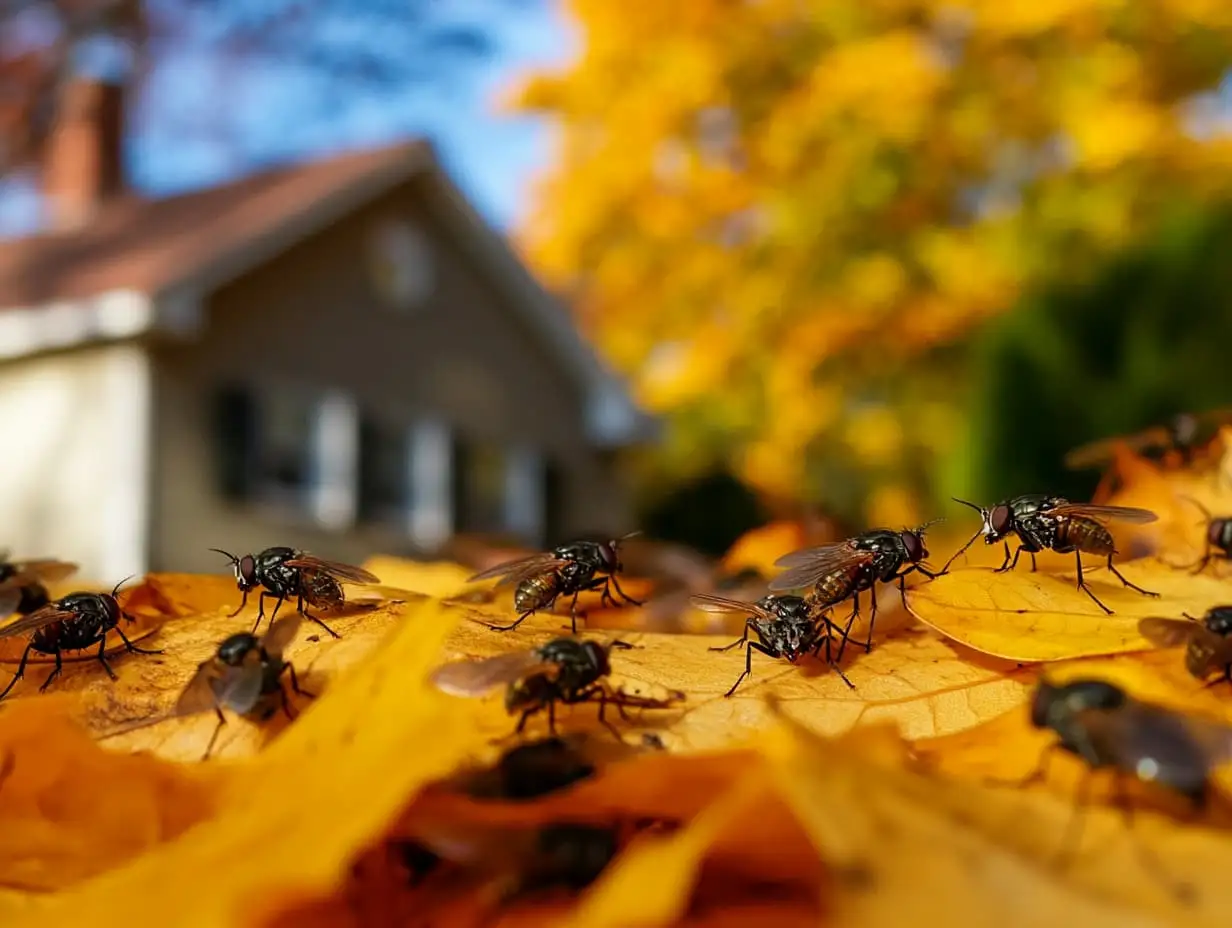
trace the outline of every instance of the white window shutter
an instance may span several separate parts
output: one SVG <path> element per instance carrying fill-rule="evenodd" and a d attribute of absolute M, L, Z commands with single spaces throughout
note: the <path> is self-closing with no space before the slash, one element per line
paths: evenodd
<path fill-rule="evenodd" d="M 359 424 L 358 410 L 353 400 L 344 394 L 331 391 L 316 406 L 313 435 L 313 468 L 314 478 L 310 499 L 313 515 L 320 524 L 331 529 L 342 529 L 353 525 L 356 517 L 358 476 Z"/>
<path fill-rule="evenodd" d="M 408 466 L 409 493 L 408 532 L 416 547 L 426 551 L 436 550 L 452 536 L 454 529 L 453 496 L 453 447 L 451 431 L 447 425 L 435 420 L 424 420 L 412 426 L 409 441 Z"/>
<path fill-rule="evenodd" d="M 516 446 L 508 450 L 506 457 L 504 505 L 504 523 L 506 530 L 536 545 L 542 544 L 545 526 L 544 461 L 538 450 L 528 446 Z"/>

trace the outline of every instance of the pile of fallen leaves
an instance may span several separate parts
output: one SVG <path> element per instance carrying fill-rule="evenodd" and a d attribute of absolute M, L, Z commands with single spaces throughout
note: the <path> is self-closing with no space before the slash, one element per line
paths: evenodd
<path fill-rule="evenodd" d="M 753 674 L 731 699 L 723 696 L 744 665 L 743 651 L 715 652 L 739 627 L 695 633 L 714 616 L 679 614 L 669 634 L 655 605 L 616 610 L 585 601 L 589 637 L 634 643 L 612 655 L 613 679 L 624 691 L 652 697 L 684 691 L 683 704 L 617 721 L 622 741 L 598 723 L 594 704 L 560 708 L 558 727 L 593 759 L 594 771 L 568 788 L 531 800 L 490 798 L 462 788 L 518 740 L 500 697 L 461 700 L 435 690 L 428 677 L 441 662 L 536 646 L 565 633 L 566 615 L 538 615 L 506 634 L 483 624 L 513 618 L 507 596 L 474 595 L 467 566 L 377 558 L 364 565 L 406 595 L 332 616 L 337 640 L 306 622 L 287 653 L 308 695 L 294 698 L 294 722 L 279 714 L 263 725 L 228 716 L 209 761 L 200 760 L 218 721 L 212 714 L 176 717 L 176 696 L 223 638 L 251 627 L 254 609 L 232 618 L 238 595 L 230 576 L 153 575 L 123 596 L 141 642 L 162 655 L 114 653 L 115 683 L 85 654 L 42 696 L 37 663 L 0 708 L 0 921 L 5 927 L 61 925 L 339 926 L 493 924 L 612 926 L 779 924 L 901 925 L 905 914 L 930 925 L 1223 923 L 1232 909 L 1232 834 L 1221 802 L 1199 817 L 1143 786 L 1129 828 L 1100 775 L 1075 848 L 1058 867 L 1084 768 L 1067 755 L 1053 760 L 1048 778 L 1024 789 L 1004 784 L 1031 772 L 1051 736 L 1031 728 L 1025 703 L 1037 679 L 1105 678 L 1144 698 L 1232 723 L 1232 692 L 1188 677 L 1179 650 L 1155 650 L 1136 631 L 1139 617 L 1197 615 L 1232 598 L 1220 561 L 1198 576 L 1182 568 L 1203 554 L 1204 524 L 1189 496 L 1216 513 L 1232 514 L 1232 493 L 1220 467 L 1170 473 L 1123 453 L 1117 463 L 1123 488 L 1111 502 L 1153 508 L 1161 520 L 1118 540 L 1123 550 L 1148 552 L 1122 567 L 1128 578 L 1163 595 L 1151 600 L 1124 588 L 1094 563 L 1087 578 L 1115 614 L 1105 615 L 1075 587 L 1072 557 L 1041 554 L 1038 572 L 992 573 L 1002 549 L 976 545 L 946 576 L 912 587 L 906 614 L 893 587 L 883 591 L 873 651 L 851 646 L 843 662 L 853 690 L 817 660 L 791 665 L 754 654 Z M 570 824 L 608 826 L 626 823 L 615 859 L 582 891 L 516 892 L 542 828 Z M 771 526 L 742 541 L 727 559 L 731 569 L 763 568 L 801 541 L 794 529 Z M 943 562 L 977 527 L 956 514 L 944 535 L 929 535 L 934 561 Z M 457 859 L 422 872 L 423 842 L 458 850 Z M 652 580 L 629 577 L 631 594 L 655 594 Z M 537 716 L 520 737 L 542 738 L 547 720 Z M 10 670 L 21 649 L 16 639 L 0 655 Z"/>

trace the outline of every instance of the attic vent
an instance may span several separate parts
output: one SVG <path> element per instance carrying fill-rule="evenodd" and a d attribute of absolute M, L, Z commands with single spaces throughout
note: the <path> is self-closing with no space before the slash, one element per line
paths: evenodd
<path fill-rule="evenodd" d="M 426 234 L 417 226 L 405 220 L 387 218 L 377 223 L 372 229 L 369 245 L 369 265 L 373 287 L 383 303 L 391 308 L 403 311 L 418 308 L 425 304 L 432 293 L 435 283 L 434 265 L 431 245 Z"/>

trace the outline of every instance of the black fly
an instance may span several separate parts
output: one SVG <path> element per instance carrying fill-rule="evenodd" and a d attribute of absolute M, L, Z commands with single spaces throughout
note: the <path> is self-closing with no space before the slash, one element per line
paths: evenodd
<path fill-rule="evenodd" d="M 1146 509 L 1073 503 L 1061 497 L 1042 494 L 1027 494 L 1008 499 L 988 509 L 963 500 L 956 501 L 975 510 L 980 514 L 983 524 L 967 543 L 948 561 L 942 573 L 982 535 L 987 545 L 1005 543 L 1005 558 L 997 573 L 1015 569 L 1022 552 L 1030 554 L 1033 572 L 1036 568 L 1036 554 L 1044 549 L 1064 554 L 1075 553 L 1077 567 L 1077 584 L 1107 615 L 1113 612 L 1096 597 L 1084 580 L 1081 552 L 1106 557 L 1108 570 L 1127 587 L 1147 596 L 1156 597 L 1160 595 L 1132 584 L 1115 567 L 1112 558 L 1117 553 L 1113 537 L 1104 523 L 1115 520 L 1140 524 L 1156 521 L 1156 514 Z M 1012 558 L 1008 538 L 1016 534 L 1020 543 Z"/>
<path fill-rule="evenodd" d="M 311 695 L 301 689 L 294 667 L 281 656 L 294 637 L 300 625 L 300 615 L 292 614 L 271 621 L 267 633 L 260 638 L 251 633 L 238 633 L 223 640 L 213 657 L 201 663 L 177 701 L 175 712 L 181 716 L 213 711 L 217 714 L 218 723 L 208 744 L 203 759 L 209 756 L 226 720 L 222 709 L 228 709 L 245 718 L 264 722 L 280 707 L 288 718 L 294 718 L 281 677 L 289 673 L 292 690 L 298 695 Z"/>
<path fill-rule="evenodd" d="M 1224 409 L 1197 414 L 1183 412 L 1175 415 L 1166 422 L 1131 435 L 1101 439 L 1076 448 L 1065 454 L 1064 463 L 1069 470 L 1080 470 L 1103 467 L 1110 463 L 1116 446 L 1123 445 L 1144 457 L 1160 457 L 1170 452 L 1176 453 L 1182 466 L 1188 465 L 1199 447 L 1209 438 L 1214 428 L 1232 420 L 1232 410 Z"/>
<path fill-rule="evenodd" d="M 1212 559 L 1227 560 L 1232 559 L 1232 517 L 1216 517 L 1199 501 L 1187 496 L 1180 496 L 1200 510 L 1206 521 L 1205 545 L 1203 555 L 1195 564 L 1186 566 L 1191 567 L 1194 573 L 1198 573 L 1205 569 Z"/>
<path fill-rule="evenodd" d="M 531 615 L 540 610 L 552 608 L 559 597 L 571 595 L 570 616 L 573 635 L 577 633 L 577 599 L 583 591 L 601 590 L 601 603 L 618 605 L 611 593 L 611 586 L 626 603 L 639 606 L 641 602 L 630 597 L 621 589 L 617 576 L 622 569 L 619 553 L 620 542 L 634 536 L 636 532 L 608 542 L 579 541 L 561 545 L 548 552 L 536 554 L 502 563 L 471 576 L 467 582 L 475 582 L 501 577 L 497 586 L 515 585 L 514 606 L 519 615 L 513 623 L 504 626 L 488 625 L 493 629 L 503 631 L 515 629 Z"/>
<path fill-rule="evenodd" d="M 931 579 L 939 575 L 929 570 L 923 563 L 929 556 L 923 537 L 929 523 L 918 528 L 900 530 L 874 529 L 840 542 L 799 550 L 779 558 L 774 565 L 787 569 L 769 583 L 769 590 L 776 593 L 811 588 L 810 598 L 819 609 L 829 608 L 849 598 L 854 597 L 853 611 L 843 631 L 843 640 L 839 650 L 839 660 L 845 648 L 850 630 L 859 614 L 859 594 L 869 590 L 872 604 L 865 650 L 870 651 L 877 608 L 875 583 L 898 581 L 905 607 L 905 576 L 916 571 Z"/>
<path fill-rule="evenodd" d="M 149 650 L 138 647 L 129 640 L 120 626 L 120 618 L 131 622 L 136 620 L 123 611 L 116 597 L 120 583 L 109 593 L 75 592 L 52 602 L 0 627 L 0 637 L 11 637 L 28 632 L 32 633 L 13 678 L 0 694 L 0 699 L 4 698 L 24 675 L 31 651 L 54 656 L 56 664 L 38 690 L 43 692 L 62 673 L 62 652 L 84 650 L 97 645 L 97 659 L 112 680 L 118 679 L 105 658 L 106 636 L 109 631 L 115 630 L 129 652 L 143 654 L 162 654 L 162 650 Z M 15 602 L 20 594 L 16 591 L 7 591 Z"/>
<path fill-rule="evenodd" d="M 1115 685 L 1101 680 L 1079 679 L 1062 685 L 1040 681 L 1031 704 L 1031 725 L 1052 730 L 1059 738 L 1047 748 L 1037 768 L 1017 785 L 1021 787 L 1045 779 L 1052 752 L 1059 748 L 1077 757 L 1092 770 L 1109 769 L 1115 773 L 1115 801 L 1129 825 L 1132 821 L 1132 806 L 1123 785 L 1126 776 L 1157 785 L 1187 799 L 1197 811 L 1203 809 L 1211 798 L 1211 769 L 1232 759 L 1232 727 L 1188 715 L 1131 697 Z M 1075 846 L 1080 833 L 1080 813 L 1086 802 L 1091 776 L 1090 771 L 1080 784 L 1077 805 L 1058 863 L 1064 863 L 1066 852 Z M 1149 869 L 1158 870 L 1157 862 L 1148 858 Z M 1139 854 L 1147 855 L 1147 849 L 1139 846 Z M 1176 886 L 1179 894 L 1187 890 Z"/>
<path fill-rule="evenodd" d="M 486 659 L 453 661 L 436 669 L 430 678 L 438 688 L 453 695 L 470 697 L 481 696 L 499 686 L 506 686 L 505 706 L 508 712 L 521 714 L 515 733 L 520 733 L 531 715 L 547 710 L 550 732 L 555 733 L 555 708 L 558 703 L 569 705 L 590 702 L 599 703 L 598 718 L 620 740 L 620 734 L 605 718 L 606 707 L 613 704 L 624 718 L 626 708 L 667 709 L 686 697 L 681 692 L 668 699 L 655 699 L 637 696 L 613 689 L 604 679 L 611 673 L 609 654 L 613 648 L 632 648 L 628 643 L 617 641 L 605 644 L 568 638 L 550 640 L 540 648 L 507 652 Z"/>
<path fill-rule="evenodd" d="M 825 648 L 825 659 L 849 688 L 855 688 L 839 667 L 831 651 L 831 638 L 835 628 L 821 610 L 800 596 L 770 594 L 752 603 L 729 599 L 711 594 L 696 594 L 691 598 L 694 604 L 707 611 L 748 615 L 742 636 L 728 646 L 709 648 L 722 653 L 735 647 L 746 647 L 746 667 L 724 696 L 730 697 L 751 672 L 751 656 L 754 649 L 772 658 L 784 658 L 794 664 L 802 656 L 811 652 L 816 657 Z M 758 642 L 748 641 L 750 632 L 756 634 Z"/>
<path fill-rule="evenodd" d="M 320 619 L 306 611 L 305 604 L 320 608 L 333 609 L 343 606 L 346 600 L 341 582 L 366 585 L 379 584 L 379 578 L 363 568 L 318 558 L 289 547 L 271 547 L 255 555 L 247 554 L 239 557 L 220 549 L 209 549 L 228 558 L 232 564 L 237 585 L 243 595 L 240 606 L 232 616 L 238 615 L 245 607 L 250 592 L 260 586 L 258 617 L 253 627 L 254 634 L 264 616 L 264 603 L 267 597 L 276 599 L 271 618 L 271 622 L 285 599 L 296 598 L 298 612 L 314 622 L 335 638 L 341 637 Z"/>
<path fill-rule="evenodd" d="M 1157 646 L 1166 648 L 1184 645 L 1186 649 L 1185 660 L 1187 671 L 1201 681 L 1218 671 L 1221 675 L 1215 682 L 1232 681 L 1232 606 L 1218 606 L 1208 610 L 1200 620 L 1187 615 L 1185 619 L 1153 617 L 1143 618 L 1139 623 L 1139 633 Z"/>

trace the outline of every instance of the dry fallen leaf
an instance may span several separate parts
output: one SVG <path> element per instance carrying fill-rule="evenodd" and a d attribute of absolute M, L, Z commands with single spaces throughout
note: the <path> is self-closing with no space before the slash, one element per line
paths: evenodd
<path fill-rule="evenodd" d="M 1193 576 L 1150 558 L 1116 566 L 1128 580 L 1161 595 L 1150 598 L 1125 587 L 1103 567 L 1084 569 L 1084 577 L 1094 592 L 1114 613 L 1108 616 L 1077 586 L 1074 579 L 1043 571 L 1031 572 L 1027 566 L 1000 574 L 984 568 L 955 569 L 933 581 L 913 587 L 908 594 L 909 606 L 915 617 L 948 637 L 980 652 L 1013 661 L 1032 662 L 1144 650 L 1152 646 L 1136 631 L 1139 618 L 1151 615 L 1200 615 L 1212 606 L 1229 601 L 1232 588 L 1210 575 Z"/>
<path fill-rule="evenodd" d="M 841 664 L 854 690 L 820 659 L 788 662 L 753 653 L 752 674 L 729 699 L 723 695 L 745 667 L 745 652 L 732 648 L 740 617 L 725 635 L 650 633 L 653 609 L 599 607 L 597 593 L 581 598 L 583 637 L 635 644 L 612 652 L 611 686 L 648 698 L 685 692 L 682 703 L 614 718 L 621 740 L 599 723 L 595 703 L 559 707 L 559 731 L 585 738 L 601 769 L 572 788 L 528 802 L 467 798 L 457 788 L 518 740 L 499 691 L 474 700 L 448 696 L 429 686 L 428 673 L 442 662 L 532 648 L 568 633 L 567 603 L 506 633 L 485 626 L 513 621 L 509 589 L 466 584 L 471 568 L 376 557 L 367 563 L 385 585 L 352 592 L 346 609 L 325 617 L 340 640 L 305 622 L 286 653 L 311 696 L 294 699 L 295 722 L 278 715 L 261 724 L 229 716 L 210 762 L 198 762 L 217 723 L 215 716 L 172 717 L 176 695 L 223 638 L 253 626 L 256 603 L 234 616 L 240 599 L 231 576 L 154 575 L 121 595 L 153 655 L 113 653 L 114 684 L 86 657 L 70 664 L 46 696 L 36 693 L 47 664 L 35 667 L 0 709 L 0 904 L 3 925 L 147 924 L 300 926 L 469 925 L 734 925 L 751 918 L 775 924 L 900 925 L 903 912 L 944 924 L 1200 924 L 1218 919 L 1230 901 L 1221 863 L 1232 850 L 1232 815 L 1215 809 L 1191 821 L 1150 790 L 1135 789 L 1135 827 L 1128 833 L 1105 784 L 1095 788 L 1075 861 L 1063 871 L 1052 866 L 1069 825 L 1080 764 L 1062 758 L 1047 781 L 1021 791 L 988 781 L 1025 775 L 1051 737 L 1030 727 L 1025 703 L 1041 672 L 1061 681 L 1087 675 L 1115 682 L 1139 697 L 1232 722 L 1227 684 L 1208 686 L 1186 674 L 1181 649 L 1156 650 L 1136 635 L 1139 616 L 1193 614 L 1232 599 L 1232 580 L 1216 568 L 1196 577 L 1165 564 L 1194 558 L 1193 513 L 1163 505 L 1188 476 L 1130 468 L 1122 491 L 1161 511 L 1158 555 L 1121 566 L 1129 578 L 1163 594 L 1157 601 L 1123 589 L 1098 566 L 1086 575 L 1116 614 L 1107 617 L 1074 586 L 1071 557 L 1041 555 L 1039 572 L 992 573 L 1002 551 L 979 545 L 946 577 L 913 583 L 908 600 L 927 626 L 915 625 L 892 585 L 881 587 L 873 651 L 864 654 L 859 623 Z M 603 826 L 652 820 L 669 825 L 665 832 L 632 830 L 617 857 L 588 889 L 498 900 L 499 873 L 455 863 L 421 885 L 411 880 L 398 843 L 433 835 L 520 841 L 547 824 L 582 822 Z M 728 560 L 772 561 L 796 543 L 773 527 L 742 540 Z M 657 581 L 629 576 L 621 584 L 638 598 L 655 594 Z M 935 564 L 967 538 L 953 539 L 928 536 Z M 1143 842 L 1166 863 L 1161 880 L 1143 868 Z M 1183 877 L 1193 883 L 1194 900 L 1186 906 L 1168 886 Z M 544 716 L 530 718 L 522 737 L 547 734 Z M 14 638 L 0 659 L 16 660 L 25 642 Z"/>

